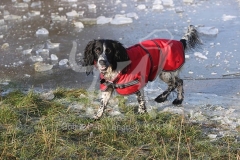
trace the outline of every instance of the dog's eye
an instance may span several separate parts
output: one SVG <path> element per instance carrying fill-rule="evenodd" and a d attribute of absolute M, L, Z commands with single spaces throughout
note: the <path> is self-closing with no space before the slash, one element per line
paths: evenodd
<path fill-rule="evenodd" d="M 107 54 L 111 52 L 111 51 L 108 47 L 105 51 L 106 54 L 107 52 Z"/>
<path fill-rule="evenodd" d="M 95 48 L 95 52 L 98 53 L 100 53 L 100 48 L 98 47 L 99 48 Z"/>

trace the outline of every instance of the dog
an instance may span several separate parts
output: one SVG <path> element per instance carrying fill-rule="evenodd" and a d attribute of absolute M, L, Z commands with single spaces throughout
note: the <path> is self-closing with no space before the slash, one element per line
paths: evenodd
<path fill-rule="evenodd" d="M 147 112 L 144 97 L 144 93 L 143 88 L 149 81 L 153 81 L 157 76 L 169 86 L 165 91 L 155 98 L 156 102 L 160 103 L 165 101 L 170 93 L 176 89 L 177 93 L 177 98 L 172 103 L 175 105 L 180 105 L 184 98 L 183 80 L 178 77 L 179 73 L 185 61 L 185 51 L 189 49 L 193 49 L 200 45 L 201 41 L 199 37 L 198 32 L 194 26 L 190 25 L 185 35 L 180 40 L 162 39 L 158 39 L 146 40 L 130 47 L 126 48 L 118 41 L 106 39 L 91 40 L 86 46 L 84 52 L 83 66 L 86 66 L 86 74 L 88 75 L 92 72 L 94 65 L 100 72 L 100 88 L 102 92 L 101 99 L 101 104 L 94 118 L 98 119 L 102 116 L 110 98 L 114 90 L 118 93 L 122 95 L 136 94 L 139 105 L 138 108 L 138 113 L 143 113 Z"/>

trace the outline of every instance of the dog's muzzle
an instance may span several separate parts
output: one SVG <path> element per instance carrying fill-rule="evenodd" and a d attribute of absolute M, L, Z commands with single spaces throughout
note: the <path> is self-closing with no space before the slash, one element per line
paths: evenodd
<path fill-rule="evenodd" d="M 103 58 L 99 58 L 98 63 L 98 68 L 100 71 L 101 72 L 106 72 L 106 71 L 108 67 L 108 62 Z"/>

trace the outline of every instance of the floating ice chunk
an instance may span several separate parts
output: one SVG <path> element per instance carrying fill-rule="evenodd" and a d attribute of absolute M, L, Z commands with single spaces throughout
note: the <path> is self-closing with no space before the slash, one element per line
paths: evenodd
<path fill-rule="evenodd" d="M 126 17 L 131 18 L 139 19 L 137 18 L 139 18 L 137 14 L 134 12 L 129 12 L 131 13 L 127 13 L 126 16 Z"/>
<path fill-rule="evenodd" d="M 221 52 L 217 52 L 216 55 L 216 57 L 219 57 L 221 54 Z"/>
<path fill-rule="evenodd" d="M 217 75 L 217 73 L 215 72 L 210 73 L 213 75 Z"/>
<path fill-rule="evenodd" d="M 195 73 L 192 71 L 187 72 L 190 74 L 191 74 Z"/>
<path fill-rule="evenodd" d="M 43 58 L 39 55 L 35 56 L 31 56 L 30 59 L 34 62 L 42 62 L 43 60 Z"/>
<path fill-rule="evenodd" d="M 47 40 L 46 43 L 46 47 L 49 49 L 54 49 L 59 48 L 60 43 L 53 43 L 49 40 Z"/>
<path fill-rule="evenodd" d="M 193 3 L 194 0 L 183 0 L 184 3 Z"/>
<path fill-rule="evenodd" d="M 164 6 L 174 6 L 173 0 L 162 0 Z"/>
<path fill-rule="evenodd" d="M 164 9 L 163 5 L 159 4 L 154 4 L 152 8 L 154 10 L 163 10 Z"/>
<path fill-rule="evenodd" d="M 122 3 L 122 7 L 127 7 L 127 4 L 126 3 Z"/>
<path fill-rule="evenodd" d="M 5 15 L 4 18 L 4 20 L 9 21 L 22 20 L 22 17 L 17 15 Z"/>
<path fill-rule="evenodd" d="M 59 11 L 63 11 L 65 9 L 63 7 L 59 7 L 58 10 Z"/>
<path fill-rule="evenodd" d="M 218 32 L 218 28 L 214 27 L 198 27 L 199 34 L 200 33 L 206 35 L 214 36 L 218 34 L 219 30 Z"/>
<path fill-rule="evenodd" d="M 62 66 L 67 65 L 68 61 L 68 59 L 63 59 L 59 61 L 59 65 Z"/>
<path fill-rule="evenodd" d="M 93 10 L 91 9 L 96 9 L 96 5 L 94 4 L 88 4 L 88 9 Z"/>
<path fill-rule="evenodd" d="M 223 21 L 227 21 L 232 20 L 235 18 L 236 18 L 236 16 L 228 15 L 224 14 L 222 17 Z"/>
<path fill-rule="evenodd" d="M 4 43 L 1 47 L 2 50 L 6 50 L 9 49 L 9 43 Z"/>
<path fill-rule="evenodd" d="M 40 15 L 40 11 L 31 11 L 27 14 L 30 16 L 39 16 Z"/>
<path fill-rule="evenodd" d="M 23 50 L 23 55 L 27 55 L 31 54 L 31 53 L 33 49 L 25 49 L 27 50 Z"/>
<path fill-rule="evenodd" d="M 30 0 L 23 0 L 23 2 L 24 2 L 28 3 L 32 1 Z"/>
<path fill-rule="evenodd" d="M 162 10 L 164 8 L 162 4 L 162 1 L 160 0 L 156 0 L 153 2 L 153 6 L 152 9 L 155 10 Z"/>
<path fill-rule="evenodd" d="M 208 59 L 206 56 L 199 52 L 195 52 L 194 55 L 199 58 L 204 59 Z"/>
<path fill-rule="evenodd" d="M 51 60 L 54 61 L 58 61 L 58 58 L 55 54 L 51 54 Z"/>
<path fill-rule="evenodd" d="M 123 15 L 116 15 L 112 21 L 110 23 L 115 25 L 128 24 L 133 22 L 134 21 L 130 18 L 126 17 Z"/>
<path fill-rule="evenodd" d="M 42 2 L 40 1 L 35 1 L 37 2 L 32 2 L 31 7 L 33 8 L 37 7 L 41 8 Z"/>
<path fill-rule="evenodd" d="M 116 0 L 115 4 L 117 5 L 117 4 L 121 3 L 121 0 Z"/>
<path fill-rule="evenodd" d="M 26 3 L 15 3 L 14 6 L 16 8 L 28 8 L 28 4 Z"/>
<path fill-rule="evenodd" d="M 181 7 L 176 7 L 175 10 L 176 13 L 180 13 L 184 12 L 183 8 Z"/>
<path fill-rule="evenodd" d="M 74 22 L 74 26 L 77 28 L 82 28 L 80 29 L 84 28 L 84 26 L 82 22 Z"/>
<path fill-rule="evenodd" d="M 66 16 L 61 16 L 55 13 L 51 13 L 51 17 L 52 21 L 67 21 L 67 20 Z"/>
<path fill-rule="evenodd" d="M 48 35 L 49 33 L 50 32 L 46 29 L 44 28 L 40 28 L 42 29 L 38 29 L 36 32 L 36 35 Z"/>
<path fill-rule="evenodd" d="M 93 25 L 97 24 L 97 19 L 95 18 L 84 18 L 79 20 L 85 25 Z"/>
<path fill-rule="evenodd" d="M 67 17 L 71 18 L 75 17 L 79 17 L 79 14 L 74 10 L 70 11 L 72 12 L 68 12 L 66 13 Z"/>
<path fill-rule="evenodd" d="M 162 4 L 162 1 L 160 0 L 154 0 L 153 5 L 160 4 Z"/>
<path fill-rule="evenodd" d="M 46 59 L 49 58 L 49 50 L 47 49 L 38 49 L 36 52 L 36 53 Z"/>
<path fill-rule="evenodd" d="M 107 18 L 104 16 L 99 16 L 97 19 L 97 24 L 106 24 L 111 22 L 112 20 L 112 18 Z"/>
<path fill-rule="evenodd" d="M 34 64 L 34 67 L 35 71 L 40 72 L 42 72 L 50 70 L 53 68 L 53 65 L 47 64 L 42 62 L 38 62 Z"/>
<path fill-rule="evenodd" d="M 146 9 L 146 5 L 142 4 L 141 4 L 136 7 L 141 10 L 142 10 Z"/>
<path fill-rule="evenodd" d="M 185 54 L 185 58 L 188 59 L 190 58 L 190 56 Z"/>

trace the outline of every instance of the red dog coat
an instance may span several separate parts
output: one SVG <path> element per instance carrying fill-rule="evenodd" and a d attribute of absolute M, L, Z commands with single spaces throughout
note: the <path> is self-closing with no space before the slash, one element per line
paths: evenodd
<path fill-rule="evenodd" d="M 102 91 L 106 90 L 109 85 L 113 86 L 117 92 L 122 95 L 127 95 L 135 93 L 145 86 L 148 81 L 153 81 L 160 72 L 163 71 L 168 72 L 178 70 L 183 65 L 185 61 L 185 57 L 183 45 L 180 41 L 163 39 L 156 39 L 152 40 L 147 40 L 126 49 L 130 60 L 130 64 L 112 81 L 106 81 L 101 73 L 100 77 L 101 81 L 100 88 Z"/>

